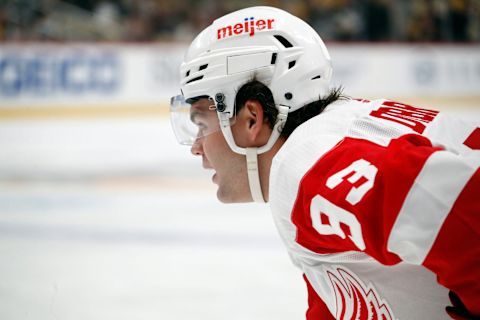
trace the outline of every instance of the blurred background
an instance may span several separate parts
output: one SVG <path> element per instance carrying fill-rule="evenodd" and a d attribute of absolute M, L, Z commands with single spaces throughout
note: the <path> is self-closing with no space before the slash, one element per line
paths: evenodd
<path fill-rule="evenodd" d="M 224 205 L 217 203 L 210 173 L 201 170 L 201 161 L 190 155 L 188 148 L 177 145 L 169 126 L 168 103 L 170 97 L 178 93 L 178 68 L 189 41 L 216 18 L 231 11 L 254 5 L 270 5 L 285 9 L 307 21 L 317 30 L 329 48 L 334 67 L 334 83 L 343 85 L 346 93 L 357 98 L 388 98 L 480 121 L 480 0 L 445 0 L 417 1 L 363 0 L 245 1 L 130 0 L 116 1 L 0 0 L 0 319 L 209 319 L 303 319 L 306 306 L 306 296 L 301 275 L 291 264 L 274 227 L 268 207 L 260 205 Z"/>
<path fill-rule="evenodd" d="M 134 1 L 130 0 L 111 1 L 105 0 L 70 0 L 66 1 L 50 0 L 27 0 L 7 1 L 3 0 L 1 5 L 0 26 L 0 37 L 5 40 L 42 40 L 65 41 L 77 40 L 90 41 L 190 41 L 196 33 L 210 24 L 214 19 L 237 9 L 257 5 L 267 5 L 282 8 L 303 19 L 320 31 L 323 39 L 329 41 L 398 41 L 415 42 L 424 41 L 447 42 L 476 42 L 480 40 L 480 2 L 476 0 L 413 0 L 394 1 L 390 0 L 272 0 L 268 1 L 236 0 L 225 1 L 211 0 L 196 1 L 190 0 L 165 1 L 157 0 Z"/>

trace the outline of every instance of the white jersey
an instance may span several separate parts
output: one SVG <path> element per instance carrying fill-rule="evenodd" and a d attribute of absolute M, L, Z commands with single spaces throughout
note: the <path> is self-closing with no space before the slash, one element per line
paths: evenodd
<path fill-rule="evenodd" d="M 461 121 L 432 110 L 423 109 L 385 100 L 368 101 L 342 100 L 329 105 L 324 112 L 301 125 L 291 135 L 273 159 L 270 178 L 270 205 L 276 225 L 293 261 L 303 272 L 309 292 L 309 308 L 306 319 L 397 319 L 401 320 L 450 319 L 444 309 L 449 305 L 448 290 L 456 292 L 472 313 L 480 315 L 480 169 L 480 124 Z"/>

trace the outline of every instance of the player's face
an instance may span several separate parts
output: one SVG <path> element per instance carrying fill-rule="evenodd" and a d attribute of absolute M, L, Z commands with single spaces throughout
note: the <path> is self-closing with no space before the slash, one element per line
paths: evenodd
<path fill-rule="evenodd" d="M 209 132 L 209 134 L 198 137 L 192 146 L 191 150 L 192 154 L 202 157 L 202 164 L 205 169 L 213 169 L 215 172 L 212 177 L 212 181 L 218 185 L 217 196 L 220 201 L 225 203 L 240 202 L 248 202 L 252 200 L 249 189 L 247 177 L 246 163 L 245 156 L 233 152 L 228 145 L 220 129 L 216 111 L 208 107 L 213 103 L 207 99 L 201 99 L 193 104 L 191 110 L 191 117 L 200 129 Z M 235 134 L 235 125 L 233 125 L 232 130 Z"/>

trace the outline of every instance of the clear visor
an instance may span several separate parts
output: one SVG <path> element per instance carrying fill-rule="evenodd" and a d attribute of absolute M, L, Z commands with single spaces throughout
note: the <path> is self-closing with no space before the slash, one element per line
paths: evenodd
<path fill-rule="evenodd" d="M 173 130 L 178 142 L 183 145 L 193 145 L 196 140 L 220 131 L 221 130 L 215 104 L 212 98 L 202 97 L 187 102 L 182 94 L 171 98 L 170 105 L 170 119 Z M 230 125 L 232 125 L 234 121 L 234 116 L 230 121 Z"/>

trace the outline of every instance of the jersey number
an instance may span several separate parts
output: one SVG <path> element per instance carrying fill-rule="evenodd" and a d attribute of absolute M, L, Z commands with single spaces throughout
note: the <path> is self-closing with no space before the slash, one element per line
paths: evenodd
<path fill-rule="evenodd" d="M 350 232 L 349 238 L 362 252 L 366 248 L 362 233 L 361 226 L 354 214 L 332 203 L 320 195 L 316 195 L 312 200 L 310 207 L 310 211 L 313 227 L 319 234 L 326 235 L 336 235 L 344 239 L 346 238 L 345 232 L 341 228 L 341 224 L 347 225 Z M 359 159 L 351 164 L 346 168 L 334 174 L 327 179 L 326 185 L 329 189 L 333 189 L 342 183 L 347 183 L 354 184 L 363 178 L 364 182 L 358 186 L 354 187 L 353 185 L 346 197 L 346 201 L 355 206 L 373 186 L 378 169 L 374 165 L 363 159 Z M 328 217 L 328 222 L 322 222 L 321 215 Z"/>

